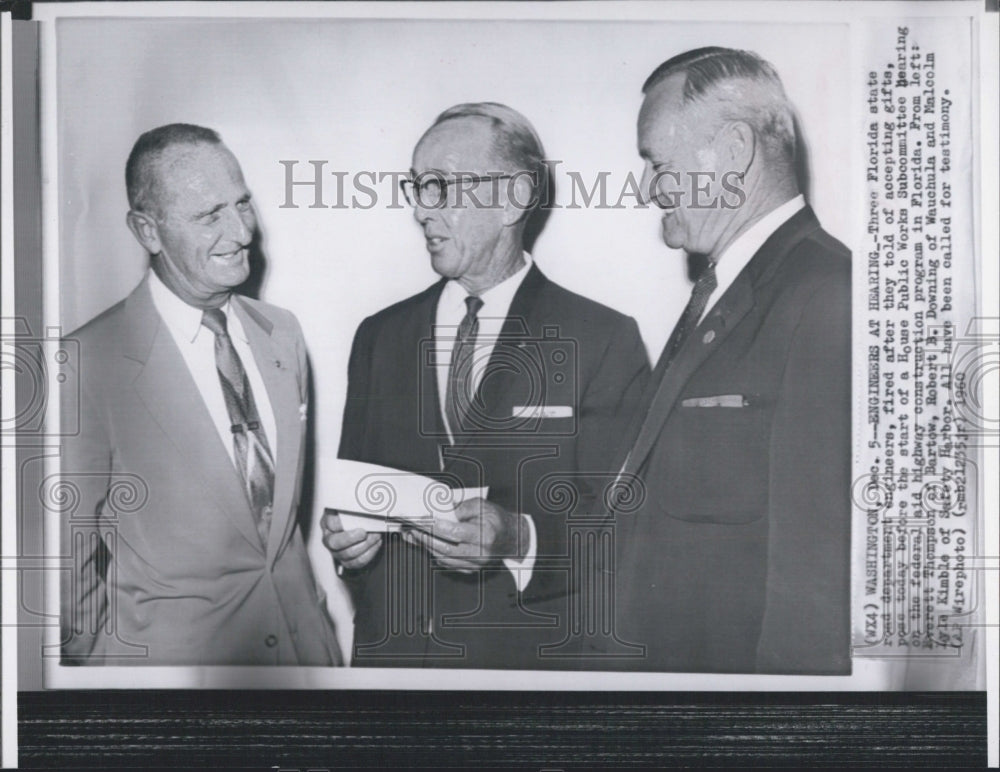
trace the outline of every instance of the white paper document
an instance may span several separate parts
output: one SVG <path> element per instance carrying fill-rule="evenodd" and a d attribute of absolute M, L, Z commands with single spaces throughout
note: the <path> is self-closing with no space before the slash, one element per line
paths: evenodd
<path fill-rule="evenodd" d="M 454 510 L 464 500 L 487 497 L 488 488 L 451 488 L 444 482 L 428 477 L 380 465 L 337 459 L 331 469 L 334 480 L 332 501 L 325 502 L 327 510 L 334 510 L 339 514 L 344 530 L 362 528 L 370 532 L 384 532 L 399 531 L 405 526 L 429 531 L 436 520 L 456 521 Z"/>

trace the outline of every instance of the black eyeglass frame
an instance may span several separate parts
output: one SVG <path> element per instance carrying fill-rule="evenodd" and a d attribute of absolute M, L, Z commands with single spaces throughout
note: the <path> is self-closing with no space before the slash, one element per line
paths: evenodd
<path fill-rule="evenodd" d="M 460 183 L 476 184 L 487 181 L 497 181 L 505 179 L 513 179 L 516 175 L 510 174 L 475 176 L 458 173 L 457 177 L 450 179 L 435 172 L 425 172 L 414 178 L 401 179 L 399 185 L 407 204 L 413 208 L 420 206 L 427 209 L 438 209 L 443 207 L 447 200 L 447 190 L 449 185 Z M 423 190 L 430 181 L 440 187 L 439 200 L 434 204 L 427 204 L 422 200 L 420 191 Z M 428 183 L 422 182 L 422 178 L 431 177 Z"/>

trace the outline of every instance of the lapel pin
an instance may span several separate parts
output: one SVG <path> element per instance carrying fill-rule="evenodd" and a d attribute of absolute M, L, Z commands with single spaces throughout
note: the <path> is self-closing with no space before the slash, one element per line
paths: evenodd
<path fill-rule="evenodd" d="M 274 362 L 276 368 L 281 369 L 282 367 L 282 363 L 281 361 L 276 359 Z"/>
<path fill-rule="evenodd" d="M 709 344 L 714 340 L 716 335 L 714 330 L 709 330 L 704 334 L 703 339 L 703 344 Z"/>

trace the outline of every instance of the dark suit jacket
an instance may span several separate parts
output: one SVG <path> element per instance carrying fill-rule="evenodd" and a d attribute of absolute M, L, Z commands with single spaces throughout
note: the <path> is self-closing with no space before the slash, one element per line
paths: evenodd
<path fill-rule="evenodd" d="M 233 306 L 242 323 L 269 396 L 276 422 L 276 470 L 272 526 L 266 546 L 261 543 L 239 474 L 229 457 L 180 352 L 154 306 L 146 279 L 127 298 L 69 336 L 79 342 L 79 390 L 64 391 L 63 409 L 79 410 L 81 432 L 64 440 L 61 461 L 62 482 L 79 497 L 63 515 L 63 552 L 74 557 L 73 571 L 65 573 L 62 588 L 63 659 L 90 664 L 332 665 L 341 662 L 332 624 L 316 589 L 296 518 L 301 486 L 307 403 L 307 360 L 300 328 L 292 313 L 248 298 L 233 296 Z"/>
<path fill-rule="evenodd" d="M 517 292 L 477 393 L 485 414 L 479 427 L 449 443 L 439 406 L 432 327 L 444 281 L 365 320 L 357 331 L 352 350 L 340 456 L 434 476 L 442 472 L 451 486 L 489 486 L 489 499 L 512 511 L 532 515 L 537 530 L 539 555 L 531 582 L 519 595 L 512 574 L 500 561 L 472 574 L 436 569 L 428 554 L 391 537 L 374 562 L 360 572 L 347 572 L 356 607 L 354 664 L 384 666 L 540 667 L 565 665 L 567 660 L 540 655 L 539 645 L 560 643 L 566 638 L 568 566 L 567 522 L 582 483 L 577 475 L 587 471 L 613 477 L 611 441 L 630 419 L 648 375 L 647 357 L 634 320 L 555 285 L 533 265 Z M 515 407 L 563 407 L 562 415 L 512 419 Z"/>
<path fill-rule="evenodd" d="M 685 344 L 663 376 L 631 453 L 625 473 L 637 473 L 645 488 L 643 504 L 617 513 L 616 630 L 620 640 L 645 646 L 645 657 L 605 664 L 647 670 L 849 674 L 849 646 L 851 410 L 850 256 L 845 247 L 823 231 L 809 207 L 795 215 L 769 238 Z M 741 407 L 709 406 L 708 397 L 739 397 Z"/>

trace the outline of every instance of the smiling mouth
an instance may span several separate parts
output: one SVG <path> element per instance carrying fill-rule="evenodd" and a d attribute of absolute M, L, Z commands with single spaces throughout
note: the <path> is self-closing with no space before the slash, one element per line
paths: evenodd
<path fill-rule="evenodd" d="M 224 262 L 233 262 L 242 261 L 243 258 L 246 252 L 246 248 L 241 248 L 237 250 L 229 253 L 223 253 L 211 255 L 215 259 Z"/>
<path fill-rule="evenodd" d="M 428 249 L 432 250 L 436 250 L 440 248 L 448 239 L 444 237 L 426 237 L 426 242 Z"/>

